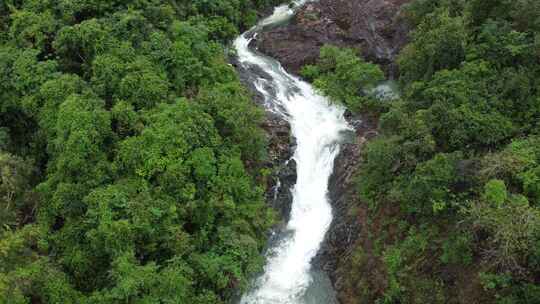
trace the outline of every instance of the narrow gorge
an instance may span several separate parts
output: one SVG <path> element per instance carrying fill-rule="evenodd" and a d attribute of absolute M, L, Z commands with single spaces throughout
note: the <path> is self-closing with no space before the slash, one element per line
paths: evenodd
<path fill-rule="evenodd" d="M 376 119 L 372 117 L 358 117 L 331 103 L 306 82 L 288 73 L 279 62 L 263 54 L 268 54 L 282 60 L 287 70 L 298 73 L 300 66 L 313 61 L 321 45 L 317 24 L 312 37 L 304 36 L 300 45 L 291 41 L 300 26 L 307 32 L 314 22 L 305 21 L 310 13 L 319 16 L 324 3 L 294 0 L 293 4 L 276 7 L 273 14 L 260 22 L 257 26 L 237 38 L 234 44 L 237 54 L 234 62 L 244 83 L 255 95 L 256 100 L 266 109 L 267 115 L 265 126 L 270 138 L 270 154 L 274 167 L 274 176 L 267 197 L 271 205 L 278 210 L 286 223 L 275 231 L 266 254 L 267 262 L 264 273 L 256 279 L 252 290 L 242 297 L 241 304 L 288 303 L 324 304 L 337 303 L 333 284 L 339 284 L 337 263 L 347 252 L 358 237 L 359 226 L 355 217 L 350 216 L 349 211 L 354 202 L 353 179 L 360 156 L 360 149 L 364 142 L 376 135 Z M 373 43 L 385 44 L 386 49 L 366 44 L 366 51 L 374 51 L 373 56 L 379 56 L 379 62 L 387 65 L 387 70 L 390 74 L 395 53 L 401 42 L 393 45 L 373 32 Z M 326 37 L 324 42 L 330 42 L 336 37 Z M 330 26 L 330 32 L 337 32 Z M 377 7 L 378 10 L 389 9 Z"/>
<path fill-rule="evenodd" d="M 350 128 L 344 117 L 344 109 L 330 104 L 328 100 L 319 94 L 307 83 L 287 73 L 277 61 L 259 54 L 249 49 L 249 44 L 258 31 L 285 21 L 294 14 L 294 8 L 286 5 L 276 8 L 274 14 L 261 22 L 258 26 L 244 34 L 235 41 L 239 65 L 244 75 L 248 74 L 255 88 L 262 96 L 264 105 L 267 111 L 288 122 L 296 144 L 291 162 L 296 163 L 296 185 L 287 191 L 292 191 L 292 199 L 287 226 L 278 231 L 266 254 L 267 262 L 264 273 L 256 281 L 252 290 L 242 297 L 241 304 L 272 303 L 331 303 L 335 301 L 329 280 L 321 273 L 311 267 L 311 261 L 318 251 L 332 220 L 332 210 L 327 196 L 328 180 L 332 172 L 335 158 L 339 152 L 341 139 Z M 264 71 L 263 75 L 253 74 L 255 70 Z M 295 5 L 301 5 L 303 1 L 298 1 Z"/>

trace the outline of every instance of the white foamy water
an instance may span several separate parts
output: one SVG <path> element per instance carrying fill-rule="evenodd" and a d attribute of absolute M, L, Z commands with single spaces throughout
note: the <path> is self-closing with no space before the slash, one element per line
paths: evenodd
<path fill-rule="evenodd" d="M 343 116 L 344 112 L 343 108 L 330 104 L 326 98 L 320 95 L 307 83 L 287 73 L 277 61 L 254 52 L 248 48 L 250 37 L 263 27 L 287 20 L 295 12 L 287 6 L 276 7 L 274 14 L 260 23 L 257 27 L 237 38 L 234 44 L 241 64 L 247 71 L 251 67 L 258 67 L 270 76 L 256 79 L 254 84 L 258 91 L 264 95 L 267 110 L 283 115 L 288 120 L 297 143 L 294 158 L 297 164 L 297 183 L 294 188 L 291 216 L 285 234 L 277 245 L 269 250 L 264 273 L 255 281 L 254 287 L 240 299 L 242 304 L 285 304 L 328 303 L 323 300 L 306 300 L 306 292 L 314 280 L 310 262 L 317 252 L 332 221 L 332 212 L 327 195 L 329 178 L 333 170 L 334 160 L 339 152 L 339 143 L 342 133 L 350 128 Z M 297 1 L 296 4 L 302 4 L 306 1 Z"/>

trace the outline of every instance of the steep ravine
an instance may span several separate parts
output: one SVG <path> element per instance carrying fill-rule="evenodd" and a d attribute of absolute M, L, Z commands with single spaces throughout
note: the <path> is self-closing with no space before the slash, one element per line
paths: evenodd
<path fill-rule="evenodd" d="M 297 73 L 302 66 L 314 62 L 318 56 L 320 47 L 327 44 L 357 48 L 369 60 L 381 64 L 390 78 L 396 73 L 395 58 L 407 41 L 408 27 L 400 16 L 402 6 L 409 0 L 388 0 L 380 1 L 358 0 L 322 0 L 306 4 L 296 15 L 292 21 L 282 26 L 270 29 L 258 35 L 251 47 L 280 61 L 286 70 Z M 359 203 L 354 180 L 357 172 L 361 170 L 360 157 L 361 150 L 365 142 L 377 135 L 377 119 L 373 117 L 348 115 L 347 120 L 354 126 L 356 136 L 348 139 L 335 160 L 334 171 L 329 180 L 329 195 L 333 211 L 333 220 L 320 249 L 313 261 L 314 267 L 321 269 L 328 274 L 337 293 L 338 300 L 342 303 L 356 303 L 350 296 L 349 287 L 344 283 L 347 261 L 356 244 L 361 243 L 362 230 L 365 212 Z M 291 198 L 289 189 L 296 181 L 294 163 L 285 163 L 290 158 L 294 145 L 289 135 L 287 122 L 269 113 L 265 127 L 269 137 L 271 162 L 268 166 L 276 168 L 270 182 L 268 197 L 270 204 L 279 210 L 286 220 L 290 210 Z M 274 191 L 278 179 L 281 184 L 278 192 Z M 253 82 L 242 75 L 244 82 L 248 85 Z M 262 103 L 262 96 L 256 96 L 257 101 Z M 259 75 L 264 75 L 264 71 L 257 71 Z"/>
<path fill-rule="evenodd" d="M 269 115 L 270 153 L 271 161 L 283 161 L 281 155 L 288 154 L 277 151 L 288 145 L 284 141 L 272 136 L 272 126 L 283 124 L 271 122 L 278 116 L 290 124 L 290 133 L 297 141 L 291 158 L 295 160 L 296 170 L 296 181 L 291 189 L 292 199 L 290 206 L 287 201 L 273 200 L 280 197 L 280 189 L 287 191 L 287 177 L 284 181 L 279 169 L 284 168 L 284 174 L 291 169 L 291 161 L 276 165 L 276 174 L 280 179 L 268 196 L 270 203 L 276 203 L 284 216 L 291 209 L 285 225 L 276 230 L 265 255 L 266 264 L 263 272 L 252 281 L 252 287 L 239 299 L 242 304 L 326 304 L 335 303 L 335 294 L 328 276 L 318 268 L 313 266 L 312 261 L 319 251 L 331 224 L 333 215 L 331 203 L 328 195 L 329 179 L 333 171 L 334 164 L 344 138 L 350 136 L 352 128 L 344 117 L 345 108 L 335 104 L 319 93 L 308 83 L 288 73 L 279 62 L 254 50 L 250 46 L 254 38 L 267 28 L 281 25 L 293 16 L 296 9 L 306 0 L 296 0 L 292 9 L 288 4 L 277 7 L 271 16 L 262 20 L 257 26 L 241 35 L 235 40 L 234 45 L 238 59 L 235 64 L 245 82 L 256 94 L 258 100 Z M 289 142 L 289 150 L 293 150 Z"/>

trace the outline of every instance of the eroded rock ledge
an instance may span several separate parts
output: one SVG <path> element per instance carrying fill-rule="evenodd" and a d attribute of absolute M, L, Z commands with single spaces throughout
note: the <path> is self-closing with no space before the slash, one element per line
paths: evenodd
<path fill-rule="evenodd" d="M 357 48 L 367 60 L 381 64 L 389 76 L 393 76 L 396 72 L 395 61 L 397 55 L 401 49 L 407 42 L 407 35 L 409 28 L 404 21 L 401 12 L 402 6 L 411 0 L 319 0 L 321 1 L 306 4 L 288 25 L 270 30 L 259 35 L 256 45 L 260 51 L 279 60 L 290 72 L 297 73 L 303 65 L 312 63 L 318 58 L 320 46 L 327 44 Z"/>

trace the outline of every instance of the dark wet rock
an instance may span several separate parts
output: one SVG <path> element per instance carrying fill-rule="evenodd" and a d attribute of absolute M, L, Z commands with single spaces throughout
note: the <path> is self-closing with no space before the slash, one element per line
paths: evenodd
<path fill-rule="evenodd" d="M 264 96 L 255 88 L 255 84 L 258 78 L 261 78 L 271 80 L 271 76 L 266 72 L 257 66 L 251 66 L 247 68 L 243 67 L 235 56 L 231 56 L 229 59 L 230 64 L 237 70 L 240 80 L 244 86 L 246 86 L 250 92 L 254 95 L 253 100 L 259 105 L 264 107 Z M 270 116 L 267 118 L 272 119 Z"/>
<path fill-rule="evenodd" d="M 264 53 L 279 60 L 289 71 L 297 73 L 303 65 L 313 63 L 318 58 L 320 47 L 327 44 L 357 48 L 367 60 L 381 64 L 390 76 L 395 75 L 396 69 L 394 62 L 398 53 L 407 42 L 409 28 L 401 14 L 403 5 L 411 0 L 321 0 L 317 2 L 306 4 L 288 25 L 270 30 L 260 34 L 256 41 L 259 50 Z"/>
<path fill-rule="evenodd" d="M 268 154 L 267 163 L 263 166 L 271 172 L 267 178 L 267 189 L 265 196 L 267 203 L 279 213 L 284 224 L 289 220 L 292 202 L 292 194 L 291 190 L 296 183 L 296 164 L 292 157 L 294 153 L 296 143 L 292 137 L 289 123 L 281 116 L 269 111 L 265 111 L 265 118 L 262 124 L 262 128 L 266 131 L 266 135 L 268 144 Z M 271 76 L 259 67 L 255 66 L 244 67 L 236 60 L 238 59 L 233 57 L 228 60 L 237 69 L 241 81 L 253 95 L 253 100 L 264 109 L 265 105 L 265 97 L 255 87 L 255 83 L 259 78 L 271 80 Z M 266 90 L 273 95 L 273 88 L 269 87 Z"/>
<path fill-rule="evenodd" d="M 345 260 L 350 254 L 361 232 L 357 217 L 353 211 L 359 203 L 356 184 L 354 179 L 358 172 L 359 168 L 360 156 L 362 148 L 367 141 L 377 135 L 377 119 L 367 116 L 354 116 L 349 113 L 345 116 L 349 122 L 355 129 L 353 139 L 342 144 L 341 150 L 335 161 L 334 171 L 329 180 L 329 198 L 331 202 L 333 211 L 333 220 L 324 240 L 320 250 L 313 262 L 314 266 L 324 270 L 329 276 L 339 296 L 341 280 L 340 275 L 337 270 L 339 261 Z"/>
<path fill-rule="evenodd" d="M 289 220 L 292 202 L 292 194 L 291 190 L 296 183 L 297 174 L 296 173 L 296 164 L 292 157 L 294 150 L 294 142 L 291 137 L 291 132 L 289 124 L 280 116 L 267 112 L 267 117 L 263 125 L 267 135 L 269 146 L 268 151 L 269 155 L 266 167 L 270 169 L 271 173 L 268 180 L 266 199 L 270 206 L 277 210 L 285 223 Z"/>

